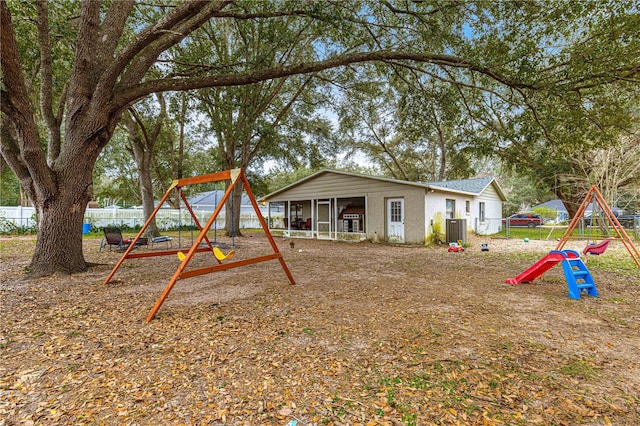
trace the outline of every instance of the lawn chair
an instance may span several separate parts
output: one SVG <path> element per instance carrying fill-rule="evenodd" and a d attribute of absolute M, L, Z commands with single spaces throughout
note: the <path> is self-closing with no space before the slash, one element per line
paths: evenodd
<path fill-rule="evenodd" d="M 103 230 L 105 238 L 101 240 L 99 252 L 107 245 L 111 251 L 112 246 L 116 246 L 119 251 L 123 251 L 129 247 L 133 240 L 129 238 L 123 238 L 120 228 L 114 227 L 104 227 Z M 136 247 L 148 244 L 148 238 L 143 237 L 138 240 Z"/>

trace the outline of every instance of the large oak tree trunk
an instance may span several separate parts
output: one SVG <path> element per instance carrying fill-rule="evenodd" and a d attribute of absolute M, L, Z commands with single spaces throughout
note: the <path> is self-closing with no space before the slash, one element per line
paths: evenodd
<path fill-rule="evenodd" d="M 232 193 L 228 199 L 225 206 L 225 217 L 227 218 L 225 221 L 225 234 L 228 236 L 242 236 L 240 228 L 240 219 L 243 188 L 242 182 L 238 182 Z"/>
<path fill-rule="evenodd" d="M 54 195 L 42 201 L 38 200 L 35 204 L 37 215 L 37 237 L 35 251 L 29 269 L 30 277 L 46 276 L 56 272 L 71 273 L 86 271 L 87 267 L 83 254 L 82 241 L 82 224 L 87 204 L 91 197 L 90 189 L 91 177 L 90 167 L 88 172 L 73 174 L 62 179 L 58 184 L 59 191 Z"/>

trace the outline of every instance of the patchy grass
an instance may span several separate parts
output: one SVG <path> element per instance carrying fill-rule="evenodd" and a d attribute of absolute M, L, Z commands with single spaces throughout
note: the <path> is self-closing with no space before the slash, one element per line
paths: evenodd
<path fill-rule="evenodd" d="M 144 320 L 180 262 L 174 256 L 128 261 L 108 286 L 101 283 L 122 254 L 97 250 L 99 239 L 85 238 L 86 260 L 99 265 L 82 274 L 22 281 L 34 239 L 1 240 L 0 313 L 0 417 L 10 424 L 168 424 L 283 425 L 294 419 L 301 425 L 373 424 L 377 425 L 472 424 L 640 424 L 637 349 L 640 345 L 638 271 L 626 268 L 625 253 L 615 246 L 599 257 L 588 261 L 601 297 L 570 300 L 560 266 L 533 284 L 510 286 L 503 283 L 543 257 L 553 243 L 491 240 L 489 252 L 480 252 L 480 239 L 473 241 L 465 253 L 448 253 L 445 247 L 398 247 L 367 243 L 343 243 L 295 239 L 295 250 L 289 248 L 289 240 L 276 239 L 298 285 L 290 285 L 277 260 L 178 281 L 155 319 L 147 325 Z M 265 236 L 250 233 L 237 239 L 237 256 L 240 260 L 270 252 Z M 214 261 L 203 254 L 194 261 L 199 268 Z M 575 250 L 586 243 L 575 242 Z"/>

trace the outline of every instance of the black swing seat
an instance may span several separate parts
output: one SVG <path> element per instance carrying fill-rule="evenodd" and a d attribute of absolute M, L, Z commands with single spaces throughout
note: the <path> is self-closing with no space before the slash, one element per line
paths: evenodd
<path fill-rule="evenodd" d="M 166 243 L 167 247 L 168 248 L 172 247 L 172 238 L 167 236 L 157 236 L 159 237 L 152 238 L 151 241 L 151 246 L 152 250 L 154 246 L 156 244 L 162 243 Z"/>

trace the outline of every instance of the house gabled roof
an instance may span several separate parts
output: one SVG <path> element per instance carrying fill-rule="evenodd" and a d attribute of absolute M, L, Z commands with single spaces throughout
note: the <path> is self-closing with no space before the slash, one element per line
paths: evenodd
<path fill-rule="evenodd" d="M 363 178 L 378 181 L 390 182 L 405 185 L 421 187 L 427 189 L 473 195 L 480 195 L 489 185 L 493 184 L 496 191 L 502 200 L 507 200 L 502 190 L 494 178 L 482 178 L 461 180 L 457 180 L 434 182 L 414 182 L 385 177 L 376 176 L 344 171 L 328 169 L 323 169 L 262 197 L 259 201 L 264 202 L 281 193 L 298 186 L 323 174 L 330 173 Z"/>
<path fill-rule="evenodd" d="M 329 173 L 357 177 L 374 180 L 405 184 L 424 187 L 426 185 L 420 183 L 404 181 L 390 178 L 363 174 L 338 170 L 328 169 L 322 169 L 306 177 L 292 183 L 273 192 L 262 197 L 259 201 L 266 201 L 274 196 L 298 186 L 308 181 L 312 180 L 321 175 Z"/>
<path fill-rule="evenodd" d="M 484 178 L 479 178 L 459 180 L 454 180 L 434 182 L 428 182 L 427 185 L 432 189 L 436 189 L 467 194 L 478 195 L 482 193 L 487 187 L 493 183 L 496 191 L 502 200 L 507 200 L 502 190 L 495 179 L 491 177 L 486 177 Z"/>

